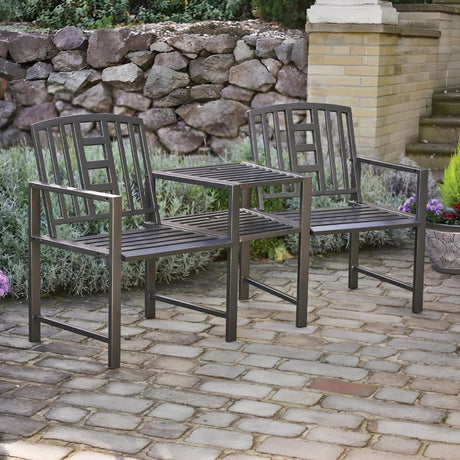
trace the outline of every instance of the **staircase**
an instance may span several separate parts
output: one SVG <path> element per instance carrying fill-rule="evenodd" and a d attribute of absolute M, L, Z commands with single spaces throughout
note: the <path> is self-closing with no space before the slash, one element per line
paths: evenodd
<path fill-rule="evenodd" d="M 460 88 L 446 90 L 441 93 L 434 94 L 432 100 L 432 116 L 428 118 L 422 118 L 420 121 L 420 142 L 406 147 L 406 156 L 413 159 L 419 166 L 431 169 L 435 178 L 438 180 L 442 179 L 444 169 L 447 165 L 451 156 L 455 151 L 460 133 Z"/>

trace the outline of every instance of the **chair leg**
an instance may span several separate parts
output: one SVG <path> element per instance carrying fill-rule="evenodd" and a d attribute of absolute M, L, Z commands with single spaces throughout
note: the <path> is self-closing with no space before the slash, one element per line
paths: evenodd
<path fill-rule="evenodd" d="M 413 288 L 412 303 L 412 313 L 421 313 L 423 310 L 423 301 L 424 279 L 424 266 L 425 244 L 425 233 L 418 228 L 415 229 L 414 254 Z"/>
<path fill-rule="evenodd" d="M 41 340 L 41 322 L 34 317 L 40 314 L 41 310 L 40 302 L 41 280 L 41 263 L 40 259 L 41 249 L 41 243 L 32 239 L 32 235 L 40 235 L 40 193 L 38 189 L 29 188 L 29 341 L 34 342 Z"/>
<path fill-rule="evenodd" d="M 156 314 L 156 307 L 154 295 L 156 287 L 155 271 L 156 259 L 146 259 L 145 262 L 145 318 L 150 319 L 155 318 Z"/>
<path fill-rule="evenodd" d="M 350 232 L 349 253 L 349 278 L 348 285 L 349 289 L 354 289 L 358 288 L 358 272 L 356 268 L 359 262 L 359 232 Z"/>
<path fill-rule="evenodd" d="M 245 282 L 243 277 L 248 277 L 250 273 L 250 242 L 248 241 L 240 244 L 240 259 L 239 263 L 240 267 L 239 290 L 239 300 L 249 300 L 249 283 Z"/>
<path fill-rule="evenodd" d="M 238 297 L 237 293 L 238 289 L 238 245 L 236 244 L 227 249 L 227 284 L 226 307 L 226 341 L 229 342 L 235 341 L 237 337 L 237 307 Z"/>

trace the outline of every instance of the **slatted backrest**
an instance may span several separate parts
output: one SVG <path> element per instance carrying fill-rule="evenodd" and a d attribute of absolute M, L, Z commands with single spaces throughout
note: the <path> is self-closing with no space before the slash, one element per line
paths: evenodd
<path fill-rule="evenodd" d="M 122 196 L 123 217 L 145 215 L 148 220 L 159 221 L 155 196 L 152 183 L 151 167 L 143 123 L 141 119 L 127 116 L 108 114 L 83 114 L 56 118 L 37 123 L 31 126 L 32 136 L 36 155 L 40 181 L 94 191 L 109 193 Z M 44 198 L 46 212 L 51 235 L 56 235 L 56 225 L 108 218 L 108 205 L 88 199 L 45 193 Z"/>
<path fill-rule="evenodd" d="M 288 170 L 312 176 L 313 195 L 325 195 L 344 196 L 348 199 L 359 200 L 360 194 L 356 184 L 356 151 L 351 110 L 349 107 L 327 104 L 299 102 L 252 109 L 248 111 L 248 119 L 252 153 L 254 162 L 283 170 Z M 259 189 L 259 205 L 263 206 L 263 199 L 294 196 L 298 194 L 298 190 L 286 188 Z"/>

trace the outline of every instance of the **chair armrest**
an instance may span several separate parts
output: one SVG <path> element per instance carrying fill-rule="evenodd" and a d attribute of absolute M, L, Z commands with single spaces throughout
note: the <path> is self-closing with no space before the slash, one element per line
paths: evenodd
<path fill-rule="evenodd" d="M 372 165 L 386 168 L 391 169 L 407 172 L 418 174 L 422 173 L 424 171 L 429 171 L 424 168 L 420 168 L 415 166 L 404 165 L 380 160 L 358 157 L 357 158 L 358 163 L 364 163 Z"/>
<path fill-rule="evenodd" d="M 428 169 L 388 162 L 382 161 L 380 160 L 357 157 L 359 167 L 358 169 L 360 172 L 360 164 L 364 163 L 375 166 L 409 173 L 416 174 L 417 178 L 416 187 L 417 185 L 416 197 L 417 195 L 416 204 L 416 217 L 420 222 L 421 225 L 424 229 L 426 220 L 426 205 L 428 197 L 427 195 L 428 181 Z"/>
<path fill-rule="evenodd" d="M 29 184 L 29 188 L 40 189 L 40 190 L 64 194 L 78 196 L 85 198 L 93 199 L 101 201 L 110 201 L 121 196 L 102 192 L 100 192 L 83 189 L 55 184 L 51 184 L 35 181 L 30 181 Z"/>

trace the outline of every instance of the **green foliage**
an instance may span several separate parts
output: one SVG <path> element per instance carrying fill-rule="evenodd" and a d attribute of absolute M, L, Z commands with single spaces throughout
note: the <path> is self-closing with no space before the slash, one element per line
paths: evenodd
<path fill-rule="evenodd" d="M 33 149 L 19 147 L 11 150 L 0 150 L 0 222 L 1 245 L 0 250 L 0 267 L 10 280 L 10 295 L 14 297 L 23 297 L 27 296 L 28 276 L 28 248 L 27 244 L 28 198 L 27 182 L 38 179 Z M 90 294 L 107 290 L 108 286 L 107 270 L 105 260 L 85 255 L 42 246 L 42 292 L 49 295 L 61 292 L 73 294 Z M 171 215 L 185 213 L 200 212 L 215 206 L 215 197 L 209 189 L 202 187 L 183 186 L 172 182 L 160 181 L 157 188 L 161 213 Z M 210 253 L 194 253 L 159 259 L 157 265 L 157 278 L 159 282 L 168 282 L 174 279 L 184 278 L 193 272 L 205 267 L 209 261 Z M 175 168 L 181 166 L 192 166 L 213 162 L 213 157 L 204 157 L 198 163 L 195 157 L 179 158 L 173 155 L 169 156 L 154 154 L 152 159 L 155 168 Z M 126 290 L 143 286 L 143 263 L 124 263 L 122 267 L 122 288 Z M 88 226 L 62 228 L 63 236 L 72 237 L 91 230 Z M 42 220 L 42 232 L 47 232 L 45 216 Z"/>
<path fill-rule="evenodd" d="M 439 187 L 440 189 L 442 200 L 445 206 L 452 207 L 455 205 L 460 203 L 460 136 L 459 138 L 456 151 L 451 158 L 449 163 L 444 172 L 443 180 Z"/>
<path fill-rule="evenodd" d="M 290 28 L 304 28 L 306 20 L 306 10 L 315 3 L 314 0 L 253 0 L 253 4 L 257 7 L 258 13 L 263 20 L 271 22 L 279 22 Z"/>

